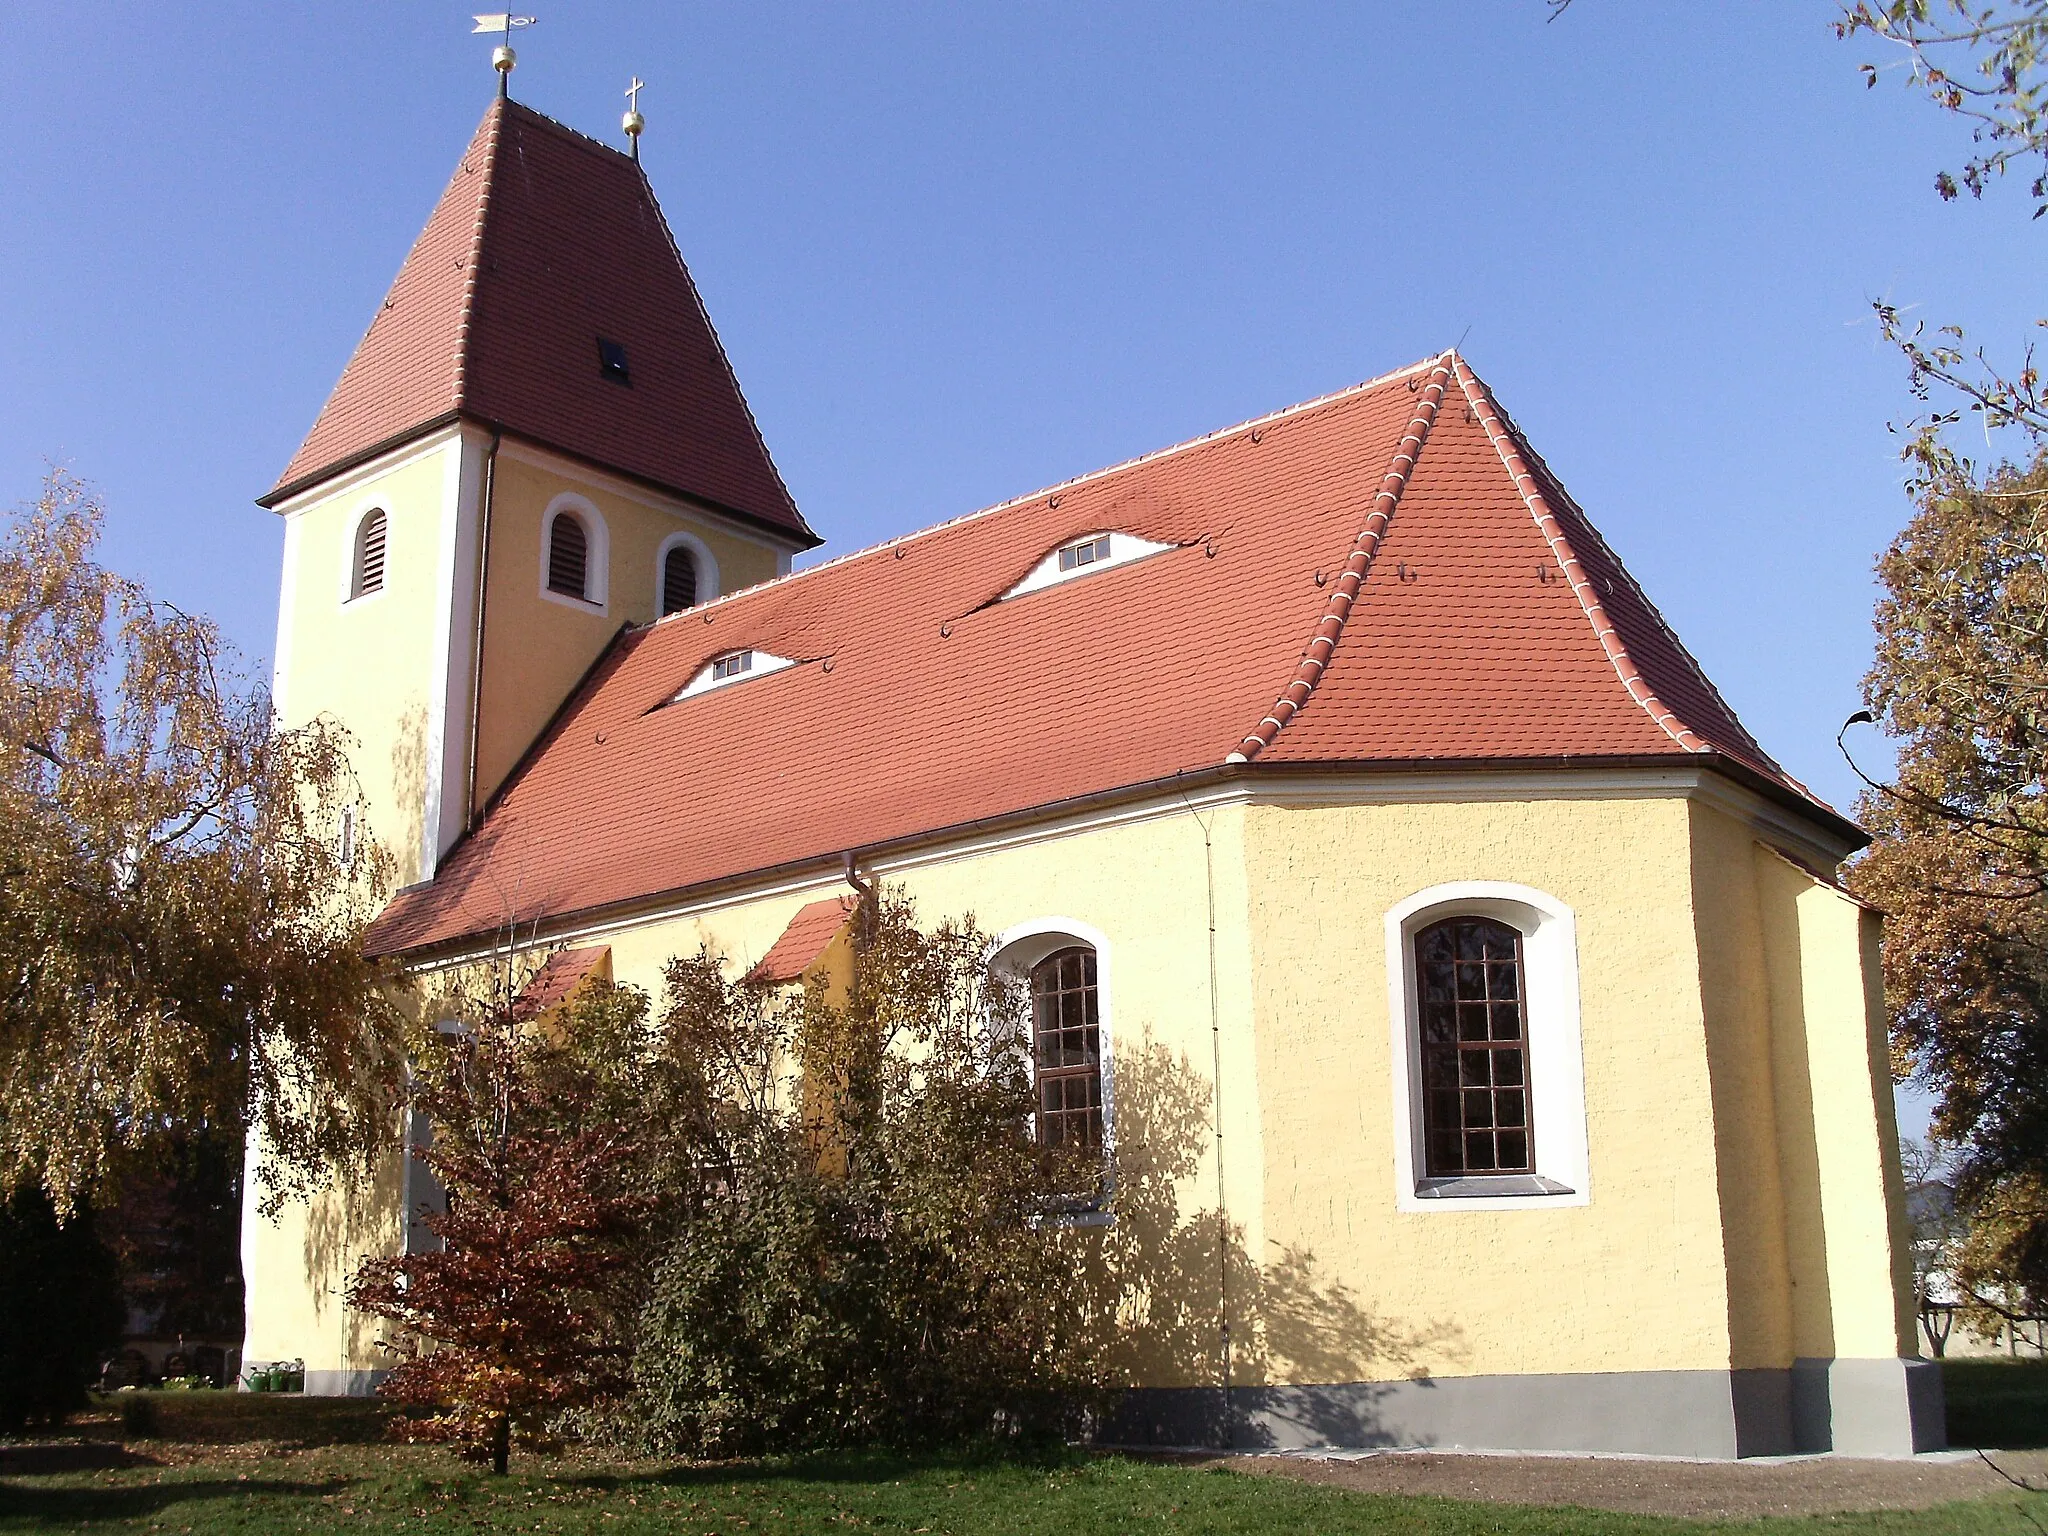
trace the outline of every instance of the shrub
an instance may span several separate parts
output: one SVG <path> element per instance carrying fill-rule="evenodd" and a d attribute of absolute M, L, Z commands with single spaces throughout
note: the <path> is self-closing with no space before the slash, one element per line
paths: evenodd
<path fill-rule="evenodd" d="M 890 892 L 863 926 L 852 983 L 836 996 L 816 982 L 795 993 L 727 980 L 711 953 L 670 963 L 659 1041 L 665 1102 L 648 1122 L 670 1127 L 667 1224 L 651 1256 L 651 1291 L 638 1319 L 632 1425 L 646 1450 L 709 1456 L 868 1444 L 918 1446 L 1062 1435 L 1100 1398 L 1107 1312 L 1087 1295 L 1082 1234 L 1056 1219 L 1094 1196 L 1100 1173 L 1092 1157 L 1056 1157 L 1031 1139 L 1032 1087 L 1018 1032 L 1023 1001 L 986 968 L 987 941 L 970 921 L 920 933 L 908 900 Z"/>
<path fill-rule="evenodd" d="M 98 1375 L 101 1363 L 121 1339 L 124 1316 L 116 1262 L 97 1236 L 90 1210 L 82 1205 L 61 1225 L 51 1203 L 41 1189 L 24 1187 L 0 1209 L 0 1430 L 17 1431 L 31 1425 L 55 1426 L 87 1403 L 87 1387 Z"/>

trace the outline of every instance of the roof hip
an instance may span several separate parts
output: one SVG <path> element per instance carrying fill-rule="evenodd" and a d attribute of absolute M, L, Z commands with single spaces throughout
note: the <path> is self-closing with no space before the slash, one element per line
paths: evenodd
<path fill-rule="evenodd" d="M 1459 385 L 1566 577 L 1615 672 L 1634 701 L 1680 746 L 1690 752 L 1710 752 L 1712 747 L 1665 705 L 1632 659 L 1522 451 L 1517 433 L 1505 422 L 1488 389 L 1462 357 L 1453 356 Z"/>
<path fill-rule="evenodd" d="M 504 98 L 498 99 L 487 112 L 485 138 L 479 173 L 480 183 L 465 266 L 464 283 L 457 324 L 454 353 L 453 403 L 458 413 L 468 406 L 468 377 L 472 336 L 487 223 L 497 174 L 500 139 L 504 117 Z"/>
<path fill-rule="evenodd" d="M 1426 381 L 1418 387 L 1418 403 L 1384 475 L 1367 518 L 1295 674 L 1270 711 L 1240 742 L 1224 761 L 1231 763 L 1248 762 L 1266 747 L 1304 705 L 1323 675 L 1434 421 L 1449 382 L 1455 352 L 1440 353 Z"/>

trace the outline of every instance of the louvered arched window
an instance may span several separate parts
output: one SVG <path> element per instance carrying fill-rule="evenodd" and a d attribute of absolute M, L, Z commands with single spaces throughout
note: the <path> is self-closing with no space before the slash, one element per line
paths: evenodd
<path fill-rule="evenodd" d="M 352 554 L 349 599 L 354 600 L 379 591 L 384 587 L 388 531 L 387 514 L 381 509 L 374 509 L 361 519 L 356 530 Z"/>
<path fill-rule="evenodd" d="M 551 524 L 548 554 L 548 590 L 588 602 L 589 538 L 581 518 L 573 512 L 565 510 L 556 513 Z"/>
<path fill-rule="evenodd" d="M 661 604 L 663 615 L 683 610 L 695 605 L 698 599 L 698 578 L 696 561 L 693 552 L 686 547 L 678 545 L 669 549 L 663 558 Z"/>

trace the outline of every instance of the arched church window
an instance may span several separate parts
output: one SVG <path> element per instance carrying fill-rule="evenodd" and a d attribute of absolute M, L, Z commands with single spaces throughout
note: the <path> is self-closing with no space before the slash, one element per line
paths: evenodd
<path fill-rule="evenodd" d="M 1449 917 L 1417 932 L 1414 942 L 1420 1033 L 1425 1160 L 1428 1178 L 1534 1173 L 1522 935 L 1513 927 L 1483 916 Z"/>
<path fill-rule="evenodd" d="M 696 561 L 693 552 L 685 546 L 677 545 L 666 552 L 663 561 L 661 611 L 664 615 L 684 610 L 696 604 L 698 584 Z"/>
<path fill-rule="evenodd" d="M 387 514 L 381 509 L 373 509 L 361 519 L 357 527 L 352 554 L 349 596 L 351 601 L 382 590 L 385 578 L 388 526 Z"/>
<path fill-rule="evenodd" d="M 1104 1129 L 1100 1016 L 1096 953 L 1091 947 L 1076 945 L 1054 951 L 1032 967 L 1030 973 L 1033 1061 L 1037 1093 L 1037 1130 L 1042 1144 L 1093 1147 L 1102 1145 Z"/>
<path fill-rule="evenodd" d="M 548 591 L 588 601 L 589 538 L 581 518 L 573 512 L 565 510 L 556 513 L 551 523 L 548 556 Z"/>

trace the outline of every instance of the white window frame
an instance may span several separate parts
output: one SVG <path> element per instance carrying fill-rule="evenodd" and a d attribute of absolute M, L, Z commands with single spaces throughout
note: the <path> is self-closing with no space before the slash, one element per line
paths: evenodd
<path fill-rule="evenodd" d="M 1589 1204 L 1590 1192 L 1575 918 L 1568 905 L 1533 887 L 1497 881 L 1460 881 L 1436 885 L 1408 896 L 1388 911 L 1385 922 L 1390 1009 L 1396 1197 L 1400 1211 L 1433 1213 L 1522 1210 Z M 1424 1177 L 1424 1121 L 1415 936 L 1435 922 L 1465 914 L 1507 923 L 1522 935 L 1522 966 L 1535 1175 L 1498 1175 L 1438 1181 Z"/>
<path fill-rule="evenodd" d="M 393 539 L 396 521 L 387 502 L 377 497 L 362 501 L 345 523 L 339 599 L 342 608 L 356 608 L 371 603 L 384 596 L 391 586 Z M 380 511 L 384 513 L 386 521 L 385 573 L 383 584 L 373 591 L 356 595 L 355 590 L 360 535 L 369 517 Z"/>
<path fill-rule="evenodd" d="M 557 494 L 547 505 L 542 519 L 539 555 L 538 589 L 543 599 L 586 613 L 604 615 L 608 608 L 608 586 L 610 565 L 608 527 L 602 515 L 588 498 L 572 492 Z M 549 570 L 554 522 L 564 512 L 572 512 L 581 518 L 586 534 L 586 591 L 593 594 L 586 599 L 552 590 L 549 585 Z"/>
<path fill-rule="evenodd" d="M 697 594 L 693 609 L 720 596 L 719 569 L 716 558 L 702 539 L 691 533 L 678 531 L 669 535 L 662 541 L 657 550 L 653 576 L 653 612 L 657 619 L 663 617 L 664 580 L 667 557 L 674 549 L 685 548 L 691 553 L 696 567 Z"/>
<path fill-rule="evenodd" d="M 1005 600 L 1066 582 L 1083 579 L 1101 572 L 1180 547 L 1109 529 L 1100 529 L 1064 539 L 1044 556 L 1019 582 L 1002 595 Z M 1062 551 L 1106 537 L 1110 544 L 1109 555 L 1069 569 L 1059 568 Z"/>
<path fill-rule="evenodd" d="M 1116 1122 L 1114 1076 L 1114 998 L 1112 948 L 1106 935 L 1091 925 L 1066 916 L 1044 916 L 1016 924 L 997 934 L 989 953 L 989 968 L 1008 974 L 1027 987 L 1033 966 L 1060 949 L 1081 945 L 1090 948 L 1095 956 L 1103 1125 L 1103 1138 L 1100 1153 L 1103 1167 L 1102 1196 L 1096 1208 L 1066 1212 L 1047 1218 L 1049 1223 L 1073 1226 L 1103 1226 L 1111 1224 L 1115 1179 Z M 1022 1028 L 1022 1048 L 1036 1095 L 1034 1046 L 1028 1013 Z"/>

